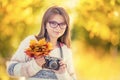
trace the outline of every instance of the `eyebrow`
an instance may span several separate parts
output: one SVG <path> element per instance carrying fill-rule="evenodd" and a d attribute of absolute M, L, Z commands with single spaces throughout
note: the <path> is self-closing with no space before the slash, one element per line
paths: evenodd
<path fill-rule="evenodd" d="M 59 22 L 52 20 L 48 21 L 49 22 L 55 22 L 61 24 L 62 23 L 66 23 L 64 22 Z"/>

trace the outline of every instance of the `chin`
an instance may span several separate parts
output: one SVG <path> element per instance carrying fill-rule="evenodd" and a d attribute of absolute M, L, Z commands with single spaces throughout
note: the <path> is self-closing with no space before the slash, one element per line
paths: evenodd
<path fill-rule="evenodd" d="M 53 36 L 53 38 L 57 38 L 57 39 L 61 36 L 56 35 L 58 36 Z"/>

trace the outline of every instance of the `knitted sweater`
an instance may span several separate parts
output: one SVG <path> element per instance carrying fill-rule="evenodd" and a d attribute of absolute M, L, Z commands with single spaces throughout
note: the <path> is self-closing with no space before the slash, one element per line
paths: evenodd
<path fill-rule="evenodd" d="M 75 72 L 74 71 L 72 59 L 72 54 L 70 49 L 68 48 L 67 47 L 64 43 L 62 47 L 63 55 L 63 59 L 64 61 L 67 65 L 67 70 L 63 73 L 60 74 L 58 73 L 53 72 L 52 70 L 43 68 L 39 66 L 36 62 L 34 58 L 31 58 L 29 57 L 24 53 L 25 49 L 29 47 L 30 40 L 36 40 L 35 36 L 33 35 L 31 35 L 29 36 L 22 41 L 18 49 L 11 59 L 7 65 L 7 71 L 10 76 L 21 77 L 25 77 L 26 79 L 27 80 L 76 80 L 75 75 L 76 74 L 71 74 Z M 59 48 L 57 48 L 53 49 L 50 53 L 50 56 L 60 58 L 60 52 Z"/>

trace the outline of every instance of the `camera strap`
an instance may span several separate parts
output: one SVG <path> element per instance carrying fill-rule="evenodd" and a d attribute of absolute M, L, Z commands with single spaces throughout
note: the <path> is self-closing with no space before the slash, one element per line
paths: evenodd
<path fill-rule="evenodd" d="M 58 42 L 60 50 L 61 59 L 62 57 L 63 59 L 63 53 L 62 48 L 60 44 L 60 42 Z"/>

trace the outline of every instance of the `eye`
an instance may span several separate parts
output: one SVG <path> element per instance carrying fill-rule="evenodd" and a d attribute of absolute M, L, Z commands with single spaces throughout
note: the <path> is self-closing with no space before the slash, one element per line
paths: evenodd
<path fill-rule="evenodd" d="M 58 23 L 54 21 L 50 21 L 50 24 L 54 26 L 58 25 L 56 24 Z"/>
<path fill-rule="evenodd" d="M 62 26 L 63 26 L 67 25 L 64 23 L 59 24 Z"/>

